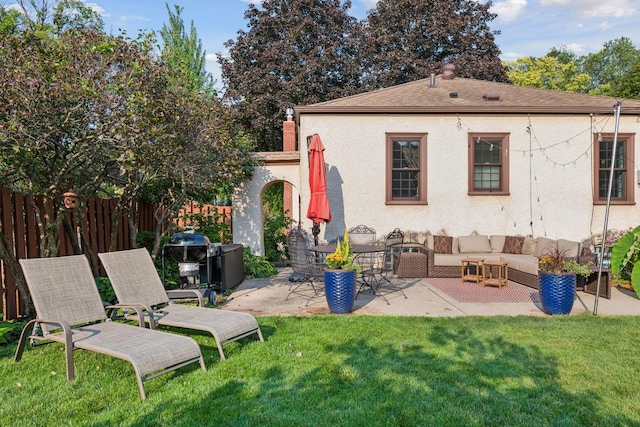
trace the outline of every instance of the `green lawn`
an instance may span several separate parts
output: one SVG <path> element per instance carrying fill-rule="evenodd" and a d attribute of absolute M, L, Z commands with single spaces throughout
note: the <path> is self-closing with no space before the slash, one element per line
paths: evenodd
<path fill-rule="evenodd" d="M 208 371 L 203 373 L 194 365 L 146 382 L 147 400 L 141 402 L 130 364 L 80 350 L 76 352 L 76 381 L 66 382 L 62 346 L 56 344 L 28 348 L 19 364 L 12 361 L 15 343 L 0 347 L 0 424 L 8 426 L 30 425 L 141 426 L 159 425 L 274 426 L 583 426 L 640 426 L 640 317 L 594 317 L 590 315 L 563 317 L 474 317 L 448 318 L 343 316 L 271 317 L 259 318 L 266 342 L 247 340 L 226 346 L 227 361 L 220 361 L 213 339 L 205 335 L 193 335 L 203 348 Z"/>

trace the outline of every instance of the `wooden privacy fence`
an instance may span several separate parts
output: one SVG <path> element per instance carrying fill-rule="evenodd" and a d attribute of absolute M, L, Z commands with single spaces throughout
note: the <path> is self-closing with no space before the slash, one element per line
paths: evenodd
<path fill-rule="evenodd" d="M 0 220 L 2 231 L 13 246 L 17 259 L 40 257 L 40 240 L 35 210 L 22 194 L 3 188 L 0 192 Z M 86 255 L 88 246 L 94 254 L 109 251 L 112 221 L 115 209 L 115 200 L 88 198 L 80 211 L 80 222 L 83 234 L 86 238 L 81 238 L 81 247 Z M 2 307 L 1 305 L 2 320 L 11 320 L 24 315 L 24 308 L 13 276 L 0 260 L 0 276 Z M 139 207 L 138 231 L 154 231 L 157 223 L 154 213 L 158 206 L 144 203 Z M 123 250 L 131 248 L 128 218 L 125 216 L 118 221 L 116 249 Z M 188 212 L 198 212 L 202 208 L 206 216 L 216 210 L 222 214 L 221 220 L 231 222 L 231 207 L 200 206 L 196 204 L 189 204 L 181 211 L 181 215 Z M 59 235 L 59 256 L 74 255 L 73 246 L 66 232 L 62 228 Z M 34 197 L 35 204 L 44 212 L 43 197 Z M 64 214 L 70 215 L 71 223 L 76 225 L 76 210 Z"/>
<path fill-rule="evenodd" d="M 183 216 L 187 214 L 196 214 L 201 213 L 205 216 L 215 215 L 216 213 L 220 216 L 219 220 L 228 224 L 231 231 L 232 210 L 231 206 L 225 206 L 205 205 L 194 202 L 189 202 L 184 208 L 179 211 L 175 222 L 179 230 L 184 227 Z"/>

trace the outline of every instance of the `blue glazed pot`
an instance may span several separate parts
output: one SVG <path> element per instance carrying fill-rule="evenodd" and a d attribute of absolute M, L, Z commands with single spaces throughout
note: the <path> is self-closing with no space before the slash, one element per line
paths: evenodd
<path fill-rule="evenodd" d="M 331 312 L 338 314 L 350 313 L 353 309 L 356 293 L 356 272 L 353 270 L 327 270 L 324 272 L 325 284 L 325 293 L 327 302 Z"/>
<path fill-rule="evenodd" d="M 576 294 L 576 274 L 557 274 L 539 271 L 539 290 L 542 307 L 545 313 L 552 315 L 561 314 L 569 314 L 573 306 Z"/>

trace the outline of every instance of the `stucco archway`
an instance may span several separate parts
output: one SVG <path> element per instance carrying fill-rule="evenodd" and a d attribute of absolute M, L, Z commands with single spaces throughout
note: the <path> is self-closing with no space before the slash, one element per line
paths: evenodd
<path fill-rule="evenodd" d="M 256 168 L 252 179 L 236 189 L 233 198 L 233 243 L 240 243 L 251 248 L 253 254 L 263 256 L 264 252 L 263 242 L 264 230 L 262 209 L 264 190 L 273 183 L 281 181 L 290 183 L 293 189 L 291 200 L 291 216 L 295 223 L 299 223 L 301 218 L 300 199 L 300 179 L 299 156 L 298 152 L 280 153 L 262 153 L 260 158 L 264 161 L 263 165 Z M 288 155 L 285 159 L 282 155 Z"/>

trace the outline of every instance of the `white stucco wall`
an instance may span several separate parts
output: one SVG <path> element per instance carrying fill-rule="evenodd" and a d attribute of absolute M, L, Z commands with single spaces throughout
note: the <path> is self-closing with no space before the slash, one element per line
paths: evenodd
<path fill-rule="evenodd" d="M 292 219 L 298 224 L 301 216 L 300 197 L 300 170 L 298 165 L 273 165 L 256 167 L 252 180 L 245 183 L 234 191 L 233 202 L 233 243 L 240 243 L 251 248 L 252 253 L 259 255 L 264 255 L 264 248 L 263 244 L 264 230 L 262 210 L 264 189 L 271 183 L 285 181 L 293 184 L 292 207 Z"/>
<path fill-rule="evenodd" d="M 302 114 L 299 121 L 299 141 L 305 141 L 306 136 L 318 133 L 324 142 L 329 197 L 333 219 L 331 223 L 321 227 L 320 241 L 333 241 L 349 227 L 364 223 L 376 229 L 380 237 L 397 227 L 405 231 L 440 233 L 443 229 L 449 235 L 463 235 L 475 232 L 483 234 L 517 234 L 583 240 L 602 232 L 606 207 L 593 204 L 592 192 L 593 172 L 593 133 L 614 133 L 615 120 L 613 116 L 567 115 L 517 115 L 506 117 L 486 115 L 336 115 Z M 385 136 L 387 132 L 427 133 L 428 161 L 428 205 L 418 206 L 385 205 Z M 467 154 L 468 134 L 472 132 L 505 132 L 510 134 L 509 166 L 510 170 L 510 196 L 467 196 Z M 609 219 L 609 229 L 624 228 L 640 224 L 640 211 L 637 205 L 629 206 L 612 206 Z M 640 125 L 636 118 L 622 116 L 619 133 L 639 133 Z M 301 148 L 300 182 L 308 181 L 308 164 L 306 152 Z M 300 189 L 302 206 L 307 206 L 309 199 L 308 187 L 303 185 Z M 635 159 L 640 161 L 640 141 L 635 142 Z M 302 225 L 310 231 L 312 222 L 302 217 Z M 637 183 L 634 187 L 636 202 L 639 196 Z"/>

